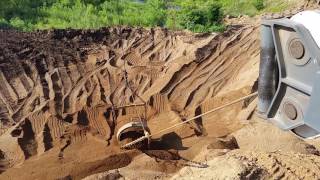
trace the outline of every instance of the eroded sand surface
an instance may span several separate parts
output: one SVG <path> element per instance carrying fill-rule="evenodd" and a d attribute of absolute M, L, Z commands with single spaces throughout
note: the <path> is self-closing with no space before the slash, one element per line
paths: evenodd
<path fill-rule="evenodd" d="M 135 103 L 147 102 L 147 119 L 151 134 L 255 91 L 258 73 L 259 47 L 259 29 L 257 25 L 233 25 L 223 34 L 194 34 L 186 32 L 174 32 L 163 29 L 147 29 L 119 27 L 96 30 L 68 30 L 42 31 L 34 33 L 23 33 L 12 31 L 0 31 L 0 110 L 0 179 L 80 179 L 84 178 L 89 179 L 201 179 L 286 178 L 299 179 L 320 177 L 320 161 L 317 141 L 305 142 L 298 139 L 288 132 L 284 132 L 256 117 L 253 112 L 255 107 L 256 98 L 229 107 L 216 113 L 202 117 L 193 122 L 154 137 L 149 150 L 121 150 L 115 139 L 115 130 L 119 121 L 144 114 L 144 109 L 140 107 L 129 107 L 112 113 L 113 107 Z M 132 99 L 132 91 L 127 87 L 127 82 L 139 98 Z"/>

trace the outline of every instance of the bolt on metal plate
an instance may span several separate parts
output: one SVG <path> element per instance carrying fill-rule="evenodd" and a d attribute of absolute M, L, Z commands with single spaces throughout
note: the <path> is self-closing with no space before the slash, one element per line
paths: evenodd
<path fill-rule="evenodd" d="M 289 45 L 289 49 L 291 56 L 295 58 L 296 59 L 302 59 L 304 57 L 305 51 L 304 46 L 300 40 L 296 39 L 295 39 L 291 41 Z"/>
<path fill-rule="evenodd" d="M 284 106 L 284 111 L 287 117 L 291 120 L 296 120 L 298 116 L 298 113 L 296 108 L 293 104 L 289 103 L 285 103 Z"/>

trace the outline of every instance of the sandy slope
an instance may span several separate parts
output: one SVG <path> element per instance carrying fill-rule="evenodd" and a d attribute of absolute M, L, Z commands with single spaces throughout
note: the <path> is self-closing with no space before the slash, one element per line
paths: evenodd
<path fill-rule="evenodd" d="M 182 162 L 183 168 L 175 173 L 160 173 L 158 169 L 148 169 L 155 160 L 143 154 L 138 156 L 136 161 L 134 161 L 126 167 L 119 169 L 89 176 L 87 179 L 98 179 L 115 176 L 121 179 L 137 179 L 141 178 L 146 179 L 318 179 L 320 175 L 319 171 L 320 167 L 320 153 L 317 148 L 319 144 L 320 140 L 315 140 L 308 142 L 299 139 L 291 133 L 283 131 L 262 119 L 259 118 L 254 115 L 249 120 L 245 120 L 252 111 L 251 106 L 255 104 L 254 100 L 250 105 L 239 113 L 231 113 L 235 107 L 223 111 L 209 117 L 213 118 L 208 121 L 204 121 L 204 125 L 209 135 L 189 141 L 185 139 L 182 144 L 189 148 L 185 151 L 179 151 L 180 157 L 188 157 L 189 161 Z M 237 84 L 240 89 L 234 90 L 228 85 L 223 88 L 229 95 L 243 92 L 241 88 L 253 83 L 256 77 L 254 70 L 258 59 L 254 59 L 240 70 L 237 77 L 230 81 L 231 84 Z M 241 124 L 242 128 L 231 133 L 226 137 L 217 138 L 216 134 L 220 135 L 221 129 L 226 130 L 230 125 Z M 227 98 L 226 93 L 221 93 L 221 97 L 216 99 Z M 143 165 L 149 161 L 148 166 Z M 181 163 L 181 159 L 175 163 Z M 223 127 L 218 126 L 223 123 Z"/>
<path fill-rule="evenodd" d="M 228 98 L 216 96 L 229 81 L 233 81 L 244 64 L 249 63 L 248 59 L 258 56 L 257 27 L 245 25 L 232 26 L 224 34 L 202 34 L 196 35 L 186 32 L 172 32 L 165 29 L 150 29 L 112 28 L 93 31 L 70 30 L 66 31 L 42 31 L 35 33 L 19 33 L 12 31 L 1 31 L 0 35 L 4 40 L 0 44 L 5 51 L 1 51 L 1 103 L 1 107 L 0 167 L 4 172 L 1 177 L 14 177 L 20 171 L 25 174 L 25 179 L 32 179 L 36 177 L 67 177 L 80 178 L 93 173 L 126 166 L 138 153 L 123 156 L 113 136 L 118 123 L 125 119 L 143 115 L 142 107 L 130 107 L 112 114 L 112 106 L 118 106 L 132 103 L 132 95 L 125 83 L 127 73 L 128 83 L 141 99 L 137 98 L 135 103 L 147 102 L 148 106 L 147 116 L 151 133 L 215 107 L 224 102 L 235 99 L 251 91 L 252 82 L 241 88 L 241 92 L 236 91 Z M 201 134 L 215 137 L 224 136 L 240 128 L 241 124 L 233 121 L 232 117 L 242 108 L 237 106 L 230 109 L 228 117 L 224 115 L 208 116 L 195 120 L 197 121 L 179 128 L 175 132 L 156 137 L 151 149 L 157 152 L 138 152 L 151 156 L 159 157 L 169 149 L 181 150 L 181 156 L 189 160 L 194 157 L 194 152 L 199 152 L 201 146 L 188 147 L 201 140 Z M 125 162 L 113 167 L 113 162 L 105 164 L 104 159 L 113 158 L 112 154 L 118 156 Z M 160 168 L 161 172 L 173 172 L 183 167 L 179 163 L 170 169 Z M 168 155 L 167 161 L 186 161 L 177 154 L 175 158 Z M 207 120 L 213 120 L 222 117 L 225 122 L 217 122 L 206 124 Z M 75 169 L 74 165 L 75 161 L 80 166 Z M 88 166 L 93 168 L 83 172 Z M 213 128 L 217 131 L 206 131 Z M 156 162 L 155 166 L 162 166 Z"/>

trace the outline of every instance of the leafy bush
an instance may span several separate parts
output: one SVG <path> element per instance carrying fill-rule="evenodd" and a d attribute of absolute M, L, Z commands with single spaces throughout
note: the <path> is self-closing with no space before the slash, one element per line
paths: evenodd
<path fill-rule="evenodd" d="M 1 28 L 5 29 L 10 28 L 10 24 L 3 18 L 0 18 L 0 28 Z"/>
<path fill-rule="evenodd" d="M 144 25 L 151 26 L 164 26 L 166 21 L 167 15 L 167 5 L 166 0 L 148 0 L 146 3 L 146 7 L 144 13 L 146 20 L 146 24 Z"/>
<path fill-rule="evenodd" d="M 183 4 L 182 3 L 181 10 L 177 12 L 177 22 L 178 26 L 184 29 L 188 29 L 195 32 L 205 32 L 215 30 L 221 30 L 224 28 L 216 28 L 218 27 L 222 27 L 221 24 L 223 15 L 221 9 L 221 5 L 217 3 L 213 2 L 214 3 L 193 4 L 189 3 Z"/>
<path fill-rule="evenodd" d="M 22 28 L 20 29 L 24 28 L 26 24 L 25 23 L 25 22 L 18 17 L 14 17 L 16 18 L 12 18 L 10 21 L 10 23 L 13 27 Z"/>
<path fill-rule="evenodd" d="M 13 17 L 15 18 L 11 18 L 9 22 L 10 26 L 13 27 L 14 27 L 21 30 L 27 31 L 31 30 L 31 28 L 29 24 L 23 20 L 18 17 Z"/>
<path fill-rule="evenodd" d="M 69 0 L 64 0 L 63 3 L 55 3 L 50 7 L 42 7 L 40 11 L 47 15 L 41 19 L 41 20 L 37 22 L 36 27 L 41 29 L 46 28 L 61 28 L 59 29 L 66 28 L 93 28 L 98 27 L 101 22 L 101 18 L 96 14 L 97 10 L 92 4 L 83 4 L 80 0 L 76 0 L 73 2 L 67 1 Z"/>
<path fill-rule="evenodd" d="M 253 3 L 253 4 L 257 10 L 261 10 L 265 8 L 264 1 L 265 0 L 254 0 Z"/>

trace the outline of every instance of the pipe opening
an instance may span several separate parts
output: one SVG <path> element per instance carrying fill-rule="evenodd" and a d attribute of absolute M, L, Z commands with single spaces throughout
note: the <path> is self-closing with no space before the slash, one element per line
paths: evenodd
<path fill-rule="evenodd" d="M 117 140 L 120 146 L 123 146 L 131 142 L 144 136 L 145 136 L 145 131 L 146 126 L 141 122 L 134 121 L 132 122 L 123 123 L 123 125 L 120 125 L 118 130 L 117 131 Z M 145 140 L 140 142 L 131 147 L 125 148 L 128 149 L 134 149 L 134 148 L 138 149 L 147 148 L 148 144 L 148 140 L 147 139 Z"/>

